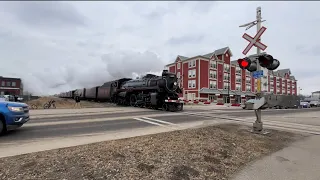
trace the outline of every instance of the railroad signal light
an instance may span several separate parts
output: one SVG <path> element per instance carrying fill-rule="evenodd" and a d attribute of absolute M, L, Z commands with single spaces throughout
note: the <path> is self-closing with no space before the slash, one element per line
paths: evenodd
<path fill-rule="evenodd" d="M 267 54 L 266 54 L 259 56 L 258 59 L 260 66 L 268 69 L 269 70 L 274 70 L 278 68 L 280 64 L 280 62 L 276 59 L 274 59 L 271 55 Z"/>
<path fill-rule="evenodd" d="M 238 63 L 240 68 L 243 69 L 245 69 L 249 71 L 250 72 L 256 71 L 257 70 L 257 66 L 256 62 L 250 60 L 250 59 L 246 57 L 242 59 L 238 59 Z"/>

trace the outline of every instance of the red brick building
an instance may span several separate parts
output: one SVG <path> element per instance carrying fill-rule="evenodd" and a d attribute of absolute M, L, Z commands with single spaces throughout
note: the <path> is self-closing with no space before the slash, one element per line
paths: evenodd
<path fill-rule="evenodd" d="M 22 82 L 20 78 L 16 78 L 4 77 L 0 76 L 0 95 L 22 95 L 23 90 L 22 86 Z"/>
<path fill-rule="evenodd" d="M 184 89 L 181 97 L 188 100 L 209 100 L 215 102 L 230 103 L 240 103 L 246 99 L 252 98 L 255 96 L 256 88 L 256 79 L 252 78 L 251 73 L 245 70 L 242 70 L 238 65 L 237 61 L 231 61 L 232 53 L 229 47 L 225 47 L 214 51 L 214 52 L 203 55 L 199 55 L 194 57 L 186 57 L 178 55 L 173 63 L 166 65 L 167 69 L 171 72 L 176 73 L 180 81 L 180 87 Z M 297 81 L 291 73 L 289 69 L 283 69 L 274 72 L 269 71 L 268 76 L 264 76 L 264 82 L 268 82 L 261 85 L 270 92 L 276 94 L 297 94 Z"/>

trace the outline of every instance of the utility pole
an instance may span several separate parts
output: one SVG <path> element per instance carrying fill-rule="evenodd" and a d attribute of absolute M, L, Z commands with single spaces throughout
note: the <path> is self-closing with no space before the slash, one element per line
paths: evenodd
<path fill-rule="evenodd" d="M 231 71 L 229 68 L 228 75 L 228 101 L 227 99 L 229 106 L 231 102 L 230 99 L 230 71 Z"/>
<path fill-rule="evenodd" d="M 256 120 L 253 124 L 253 131 L 258 131 L 258 132 L 263 130 L 263 124 L 261 119 L 262 113 L 260 108 L 256 110 L 255 109 Z M 261 27 L 261 18 L 262 20 L 261 13 L 261 7 L 257 7 L 256 12 L 256 17 L 257 29 L 257 33 L 258 33 Z M 256 98 L 260 98 L 259 99 L 262 97 L 261 88 L 261 78 L 263 77 L 259 77 L 257 80 L 257 91 Z M 257 63 L 257 71 L 260 71 L 261 69 L 260 63 Z M 257 52 L 258 57 L 260 54 L 261 53 L 259 48 L 257 47 L 256 46 Z M 261 40 L 261 38 L 259 38 L 258 42 L 262 41 Z"/>
<path fill-rule="evenodd" d="M 240 26 L 241 27 L 246 27 L 246 31 L 247 30 L 256 25 L 257 25 L 257 34 L 258 34 L 261 28 L 261 24 L 266 20 L 262 20 L 261 13 L 261 7 L 257 7 L 256 10 L 256 20 L 255 20 L 251 22 Z M 255 109 L 256 120 L 253 124 L 253 132 L 265 134 L 269 132 L 263 132 L 263 124 L 261 120 L 261 109 L 259 108 L 257 109 Z M 261 91 L 261 78 L 264 78 L 260 76 L 257 79 L 257 87 L 256 100 L 260 100 L 263 96 L 262 92 Z M 256 47 L 257 49 L 257 53 L 256 55 L 258 58 L 261 53 L 261 51 L 260 49 L 257 45 Z M 261 71 L 262 69 L 260 63 L 255 63 L 257 64 L 257 68 L 256 71 Z M 257 41 L 257 42 L 261 42 L 261 38 L 260 37 Z"/>

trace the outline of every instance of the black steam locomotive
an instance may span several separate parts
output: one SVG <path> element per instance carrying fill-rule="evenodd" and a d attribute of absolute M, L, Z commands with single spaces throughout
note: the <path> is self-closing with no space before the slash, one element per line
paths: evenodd
<path fill-rule="evenodd" d="M 131 106 L 145 108 L 161 109 L 165 111 L 183 111 L 183 101 L 179 99 L 178 93 L 182 93 L 182 92 L 178 85 L 177 80 L 178 82 L 177 76 L 173 73 L 167 72 L 169 71 L 163 69 L 162 76 L 158 76 L 151 74 L 146 74 L 143 78 L 139 79 L 124 78 L 104 83 L 103 85 L 91 88 L 87 88 L 79 89 L 72 91 L 66 92 L 59 95 L 61 97 L 68 98 L 72 98 L 76 95 L 80 96 L 81 99 L 86 100 L 92 100 L 97 101 L 104 102 L 108 101 L 120 105 Z"/>

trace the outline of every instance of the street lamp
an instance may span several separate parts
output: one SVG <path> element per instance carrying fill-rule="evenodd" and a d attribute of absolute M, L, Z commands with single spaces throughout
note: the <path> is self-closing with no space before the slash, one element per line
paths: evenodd
<path fill-rule="evenodd" d="M 230 71 L 228 71 L 228 102 L 230 105 Z M 229 68 L 229 70 L 230 70 L 230 69 Z"/>

